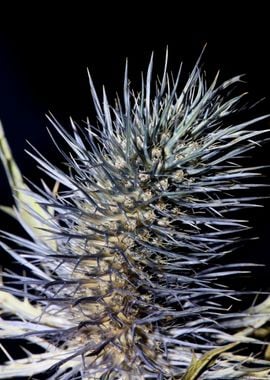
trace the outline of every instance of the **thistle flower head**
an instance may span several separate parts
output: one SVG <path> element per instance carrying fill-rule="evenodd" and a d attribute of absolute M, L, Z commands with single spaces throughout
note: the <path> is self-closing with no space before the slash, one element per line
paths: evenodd
<path fill-rule="evenodd" d="M 241 95 L 231 96 L 231 89 L 240 79 L 239 75 L 219 85 L 217 76 L 209 86 L 197 63 L 185 84 L 181 83 L 180 71 L 172 81 L 167 73 L 167 58 L 161 80 L 152 81 L 152 58 L 139 94 L 132 91 L 125 71 L 123 101 L 117 99 L 114 107 L 109 105 L 105 91 L 100 102 L 90 76 L 91 89 L 99 126 L 92 126 L 89 121 L 81 128 L 71 119 L 72 134 L 68 133 L 51 114 L 49 120 L 68 146 L 68 150 L 59 148 L 68 167 L 66 171 L 50 162 L 37 151 L 30 153 L 45 173 L 56 181 L 58 189 L 50 190 L 46 184 L 30 189 L 24 182 L 13 159 L 3 132 L 0 137 L 1 156 L 14 192 L 16 205 L 12 212 L 30 235 L 29 239 L 6 232 L 1 246 L 26 270 L 26 274 L 3 273 L 3 284 L 0 296 L 2 314 L 0 332 L 0 338 L 24 339 L 42 347 L 43 353 L 28 353 L 27 359 L 11 359 L 0 367 L 0 378 L 32 375 L 49 370 L 53 373 L 51 379 L 196 379 L 200 374 L 202 379 L 249 378 L 267 378 L 269 361 L 235 354 L 232 349 L 239 343 L 261 343 L 245 328 L 256 321 L 256 328 L 268 322 L 269 300 L 240 314 L 234 314 L 225 307 L 225 300 L 233 301 L 237 293 L 224 285 L 223 276 L 240 274 L 248 265 L 220 264 L 219 259 L 233 249 L 241 231 L 247 228 L 246 222 L 238 219 L 235 210 L 254 206 L 255 198 L 243 193 L 253 185 L 246 180 L 258 176 L 258 167 L 243 167 L 241 157 L 256 146 L 265 130 L 250 128 L 254 123 L 264 120 L 267 116 L 232 124 L 227 117 L 238 111 Z M 9 241 L 17 243 L 18 249 L 9 246 Z"/>

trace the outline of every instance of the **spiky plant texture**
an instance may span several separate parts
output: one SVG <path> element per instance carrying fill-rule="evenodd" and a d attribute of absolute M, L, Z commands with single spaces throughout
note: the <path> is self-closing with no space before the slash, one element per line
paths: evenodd
<path fill-rule="evenodd" d="M 237 219 L 237 210 L 256 205 L 255 198 L 243 193 L 254 185 L 247 180 L 258 175 L 258 167 L 242 167 L 243 156 L 257 145 L 265 131 L 251 128 L 252 124 L 264 120 L 267 115 L 235 124 L 227 117 L 237 112 L 242 95 L 231 96 L 231 89 L 242 79 L 238 76 L 218 85 L 217 78 L 208 86 L 198 61 L 184 86 L 180 82 L 180 70 L 175 80 L 168 77 L 167 56 L 163 76 L 153 84 L 151 60 L 139 94 L 132 92 L 125 71 L 123 103 L 117 99 L 115 107 L 109 106 L 105 91 L 100 103 L 90 76 L 91 90 L 98 120 L 98 128 L 88 122 L 81 128 L 71 119 L 71 135 L 50 115 L 50 122 L 67 144 L 68 150 L 61 149 L 68 171 L 51 163 L 37 151 L 30 154 L 46 174 L 55 180 L 59 188 L 52 190 L 43 182 L 42 188 L 32 186 L 32 190 L 25 184 L 13 159 L 3 131 L 0 136 L 1 156 L 15 197 L 15 208 L 6 210 L 14 215 L 29 234 L 29 239 L 4 231 L 1 246 L 26 271 L 20 274 L 6 271 L 2 274 L 0 338 L 4 339 L 23 339 L 42 347 L 43 353 L 27 352 L 25 359 L 15 359 L 2 347 L 9 360 L 0 367 L 0 378 L 7 379 L 47 372 L 50 379 L 194 379 L 269 378 L 269 361 L 261 355 L 257 358 L 238 350 L 239 343 L 263 345 L 255 332 L 269 321 L 270 300 L 240 313 L 233 313 L 228 306 L 242 295 L 224 285 L 224 276 L 235 276 L 248 269 L 248 264 L 224 264 L 221 258 L 234 249 L 241 231 L 247 228 L 246 221 Z"/>

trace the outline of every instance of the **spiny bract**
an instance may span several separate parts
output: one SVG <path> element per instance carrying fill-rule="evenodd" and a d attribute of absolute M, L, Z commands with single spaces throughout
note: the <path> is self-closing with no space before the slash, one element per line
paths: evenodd
<path fill-rule="evenodd" d="M 1 129 L 1 156 L 14 192 L 16 207 L 7 211 L 14 214 L 30 236 L 30 239 L 3 232 L 6 242 L 0 245 L 26 270 L 23 275 L 5 271 L 1 293 L 1 338 L 24 339 L 42 347 L 43 353 L 27 352 L 26 359 L 15 359 L 2 347 L 9 360 L 0 367 L 0 379 L 31 375 L 48 371 L 49 379 L 196 379 L 199 374 L 201 379 L 268 378 L 270 363 L 266 360 L 234 353 L 233 349 L 239 342 L 261 344 L 251 333 L 268 321 L 269 300 L 238 315 L 229 312 L 228 305 L 236 298 L 236 292 L 224 286 L 223 276 L 240 274 L 248 265 L 219 264 L 219 259 L 234 248 L 239 232 L 247 228 L 245 221 L 234 218 L 233 211 L 254 206 L 254 198 L 242 195 L 242 191 L 257 185 L 247 183 L 247 179 L 258 175 L 258 167 L 242 167 L 240 158 L 255 146 L 264 130 L 248 129 L 252 124 L 264 120 L 267 116 L 234 124 L 226 117 L 238 111 L 241 95 L 231 96 L 231 88 L 242 79 L 238 75 L 218 86 L 216 78 L 208 87 L 198 61 L 179 94 L 180 70 L 176 79 L 171 79 L 167 73 L 167 55 L 163 77 L 152 86 L 152 58 L 139 95 L 130 90 L 126 69 L 125 74 L 123 104 L 117 98 L 115 108 L 109 106 L 104 90 L 101 104 L 90 77 L 91 90 L 98 119 L 98 128 L 88 124 L 81 128 L 71 120 L 73 135 L 67 133 L 52 115 L 48 117 L 73 153 L 61 150 L 68 168 L 67 172 L 57 167 L 37 152 L 31 154 L 45 173 L 56 181 L 57 187 L 51 191 L 47 185 L 32 190 L 24 183 Z M 7 241 L 17 244 L 18 249 L 10 248 Z"/>

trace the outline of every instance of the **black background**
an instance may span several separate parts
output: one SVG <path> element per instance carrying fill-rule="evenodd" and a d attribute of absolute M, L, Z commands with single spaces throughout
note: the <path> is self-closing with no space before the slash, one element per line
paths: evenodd
<path fill-rule="evenodd" d="M 221 68 L 221 80 L 245 72 L 247 83 L 241 89 L 249 92 L 249 100 L 254 101 L 266 98 L 254 111 L 254 116 L 270 112 L 269 12 L 263 2 L 256 2 L 256 7 L 243 2 L 194 2 L 188 5 L 181 1 L 151 2 L 100 2 L 98 7 L 92 2 L 82 1 L 68 6 L 66 2 L 57 9 L 54 3 L 38 1 L 38 8 L 29 2 L 19 7 L 15 2 L 9 10 L 1 9 L 0 36 L 0 116 L 16 159 L 24 175 L 37 183 L 41 174 L 24 151 L 27 139 L 51 160 L 58 159 L 46 129 L 48 123 L 44 115 L 49 109 L 66 126 L 70 115 L 77 121 L 85 120 L 88 115 L 95 125 L 95 115 L 91 101 L 86 68 L 90 70 L 99 93 L 102 85 L 106 86 L 109 98 L 112 103 L 116 91 L 121 94 L 122 89 L 125 58 L 129 58 L 129 76 L 135 88 L 139 89 L 141 71 L 145 71 L 152 51 L 155 51 L 155 68 L 158 73 L 162 71 L 166 45 L 169 49 L 169 67 L 175 74 L 180 62 L 184 61 L 184 76 L 191 70 L 203 47 L 207 43 L 203 61 L 210 81 Z M 254 261 L 266 264 L 266 269 L 254 277 L 251 284 L 254 288 L 269 289 L 269 267 L 270 202 L 266 199 L 264 208 L 249 210 L 245 213 L 253 227 L 251 235 L 261 237 L 239 248 L 236 260 Z M 11 203 L 10 191 L 2 168 L 0 168 L 0 204 Z M 251 158 L 254 164 L 270 164 L 270 146 L 268 143 Z M 15 225 L 9 218 L 1 213 L 0 228 L 7 230 L 14 229 Z M 270 183 L 268 169 L 265 182 Z M 1 255 L 0 264 L 6 260 Z"/>
<path fill-rule="evenodd" d="M 249 100 L 254 101 L 266 98 L 254 111 L 254 116 L 270 112 L 269 15 L 264 2 L 257 2 L 255 6 L 237 2 L 238 10 L 233 2 L 204 2 L 200 5 L 195 2 L 188 5 L 181 1 L 153 2 L 100 2 L 98 7 L 92 2 L 82 1 L 70 6 L 65 3 L 57 9 L 53 3 L 41 1 L 37 8 L 29 2 L 19 8 L 15 2 L 10 10 L 2 10 L 0 28 L 0 117 L 4 125 L 7 136 L 17 161 L 26 177 L 38 182 L 40 174 L 31 160 L 23 151 L 27 146 L 26 139 L 52 160 L 56 158 L 54 149 L 46 130 L 48 123 L 44 115 L 49 109 L 66 126 L 70 115 L 77 121 L 85 120 L 88 115 L 95 125 L 95 116 L 91 100 L 86 69 L 89 68 L 99 93 L 102 85 L 106 86 L 109 98 L 112 103 L 116 91 L 121 94 L 125 59 L 129 58 L 129 76 L 135 88 L 139 89 L 141 71 L 145 71 L 152 51 L 155 51 L 155 68 L 158 73 L 162 71 L 166 45 L 169 49 L 169 67 L 175 74 L 181 61 L 184 61 L 184 76 L 191 70 L 205 43 L 207 47 L 203 57 L 204 67 L 208 74 L 209 81 L 213 78 L 217 70 L 221 68 L 221 80 L 245 72 L 247 83 L 240 89 L 249 92 Z M 253 241 L 239 249 L 239 255 L 263 263 L 269 263 L 269 242 L 270 224 L 269 219 L 270 203 L 266 199 L 264 207 L 247 212 L 255 236 L 260 236 L 260 240 Z M 263 147 L 253 158 L 253 164 L 270 164 L 270 144 Z M 0 187 L 1 203 L 10 203 L 11 199 L 7 182 L 1 167 Z M 12 225 L 10 219 L 1 214 L 0 224 L 1 228 L 8 229 Z M 256 277 L 255 282 L 268 286 L 268 276 Z M 268 176 L 264 181 L 269 183 L 269 171 L 265 171 Z M 270 127 L 267 121 L 264 126 Z"/>

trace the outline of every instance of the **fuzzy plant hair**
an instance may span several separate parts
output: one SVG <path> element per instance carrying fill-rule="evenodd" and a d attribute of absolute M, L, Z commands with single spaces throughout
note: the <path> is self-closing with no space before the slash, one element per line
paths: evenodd
<path fill-rule="evenodd" d="M 262 167 L 243 167 L 243 156 L 262 142 L 265 130 L 253 128 L 253 124 L 265 120 L 267 115 L 250 120 L 233 122 L 231 116 L 239 110 L 243 94 L 234 95 L 232 90 L 241 79 L 239 75 L 220 84 L 217 75 L 209 86 L 201 69 L 200 59 L 184 84 L 179 72 L 176 79 L 167 74 L 167 54 L 164 72 L 155 82 L 152 78 L 153 58 L 138 93 L 131 90 L 126 68 L 124 80 L 123 100 L 116 99 L 115 107 L 109 105 L 105 91 L 100 101 L 90 77 L 91 91 L 99 123 L 95 127 L 88 121 L 81 127 L 71 119 L 72 132 L 67 132 L 52 115 L 48 116 L 53 127 L 63 139 L 66 149 L 53 140 L 64 158 L 65 166 L 55 166 L 36 150 L 29 152 L 44 173 L 55 181 L 56 185 L 52 190 L 43 180 L 41 186 L 26 184 L 13 158 L 2 128 L 0 132 L 1 158 L 13 192 L 15 204 L 12 208 L 1 207 L 17 219 L 30 237 L 2 232 L 2 254 L 8 253 L 17 264 L 18 271 L 4 270 L 1 274 L 0 307 L 0 328 L 1 348 L 7 359 L 0 367 L 0 379 L 37 376 L 46 372 L 46 379 L 70 380 L 75 379 L 132 379 L 180 379 L 185 380 L 206 379 L 270 379 L 270 350 L 268 344 L 270 313 L 270 297 L 241 312 L 232 307 L 241 297 L 241 292 L 231 289 L 224 279 L 249 271 L 249 264 L 236 264 L 230 256 L 243 231 L 248 228 L 246 221 L 238 218 L 238 210 L 256 206 L 256 198 L 246 190 L 258 186 L 255 179 Z M 24 346 L 25 358 L 14 358 L 5 346 L 5 339 Z M 229 254 L 232 261 L 224 261 L 224 256 Z"/>

